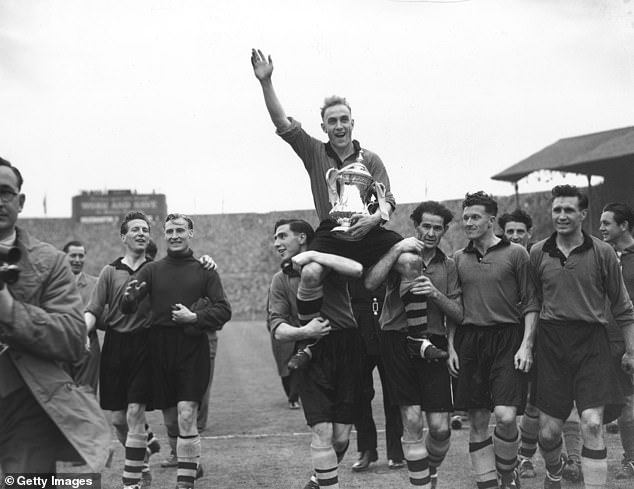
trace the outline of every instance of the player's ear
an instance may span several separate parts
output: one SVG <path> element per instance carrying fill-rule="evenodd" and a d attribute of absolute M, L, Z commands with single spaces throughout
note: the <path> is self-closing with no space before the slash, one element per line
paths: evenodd
<path fill-rule="evenodd" d="M 324 123 L 322 122 L 320 125 L 322 129 L 323 132 L 326 133 L 327 133 L 326 127 Z"/>

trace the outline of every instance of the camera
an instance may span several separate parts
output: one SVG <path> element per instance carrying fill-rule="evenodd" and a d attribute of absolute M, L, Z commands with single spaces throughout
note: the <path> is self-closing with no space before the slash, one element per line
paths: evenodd
<path fill-rule="evenodd" d="M 21 257 L 21 250 L 17 247 L 9 247 L 0 245 L 0 284 L 6 283 L 11 284 L 16 283 L 20 275 L 20 270 L 17 264 Z"/>

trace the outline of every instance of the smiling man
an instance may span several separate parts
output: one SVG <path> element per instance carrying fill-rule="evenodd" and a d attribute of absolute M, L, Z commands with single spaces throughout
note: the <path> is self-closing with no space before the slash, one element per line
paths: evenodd
<path fill-rule="evenodd" d="M 463 227 L 470 244 L 454 255 L 462 290 L 464 321 L 456 328 L 449 324 L 449 368 L 457 377 L 454 402 L 456 410 L 468 410 L 470 422 L 469 451 L 479 489 L 497 487 L 497 472 L 500 478 L 500 488 L 519 488 L 519 476 L 517 472 L 520 439 L 515 416 L 524 409 L 527 392 L 527 373 L 532 365 L 532 352 L 538 308 L 534 287 L 530 278 L 528 253 L 524 248 L 494 234 L 495 217 L 498 209 L 497 202 L 489 195 L 480 191 L 466 196 L 463 202 Z M 488 433 L 491 410 L 496 418 L 493 437 Z"/>
<path fill-rule="evenodd" d="M 517 209 L 512 212 L 503 214 L 498 220 L 498 224 L 502 230 L 504 235 L 510 242 L 518 244 L 529 250 L 530 248 L 529 244 L 531 237 L 531 232 L 533 223 L 530 215 L 521 209 Z"/>
<path fill-rule="evenodd" d="M 390 181 L 384 164 L 377 154 L 361 146 L 352 136 L 355 123 L 347 100 L 339 96 L 332 96 L 325 99 L 321 111 L 321 128 L 328 138 L 326 143 L 310 136 L 297 120 L 287 117 L 274 89 L 272 81 L 273 65 L 271 57 L 266 57 L 260 50 L 252 49 L 251 62 L 256 77 L 260 82 L 266 107 L 279 136 L 289 144 L 302 161 L 309 176 L 314 205 L 321 222 L 315 233 L 315 237 L 311 244 L 311 250 L 343 256 L 358 261 L 365 267 L 373 265 L 397 243 L 403 239 L 399 234 L 382 226 L 396 206 L 394 197 L 390 190 Z M 332 231 L 339 224 L 328 215 L 332 207 L 326 175 L 330 169 L 339 169 L 355 163 L 364 165 L 376 183 L 383 184 L 387 209 L 382 209 L 380 205 L 370 214 L 356 214 L 352 216 L 352 224 L 348 231 Z M 420 257 L 417 253 L 422 251 L 423 243 L 416 243 L 416 252 L 400 255 L 394 268 L 403 277 L 400 293 L 407 311 L 408 325 L 412 328 L 411 349 L 413 355 L 429 357 L 447 356 L 423 337 L 427 320 L 425 295 L 410 294 L 420 267 Z M 328 271 L 318 263 L 310 263 L 302 269 L 297 299 L 300 322 L 306 323 L 319 315 L 323 300 L 323 284 Z"/>
<path fill-rule="evenodd" d="M 143 299 L 147 296 L 151 307 L 151 322 L 148 351 L 150 356 L 152 395 L 152 406 L 162 410 L 166 420 L 177 419 L 178 433 L 176 452 L 178 461 L 177 472 L 177 489 L 193 489 L 198 470 L 201 452 L 200 438 L 196 423 L 199 406 L 209 382 L 210 370 L 209 342 L 205 330 L 219 330 L 231 317 L 231 309 L 218 274 L 215 270 L 205 270 L 193 255 L 190 243 L 194 235 L 194 225 L 191 218 L 183 214 L 168 214 L 164 224 L 164 235 L 167 245 L 167 256 L 142 268 L 135 279 L 129 282 L 121 302 L 121 311 L 125 314 L 134 313 Z"/>
<path fill-rule="evenodd" d="M 622 356 L 627 351 L 623 335 L 618 326 L 611 320 L 608 327 L 608 332 L 613 360 L 616 364 L 615 369 L 615 375 L 611 378 L 625 397 L 625 404 L 618 418 L 619 433 L 623 450 L 623 458 L 619 469 L 616 474 L 616 479 L 634 479 L 634 388 L 632 375 L 625 374 L 618 366 Z M 604 207 L 600 219 L 600 230 L 603 240 L 611 244 L 617 252 L 621 266 L 624 281 L 629 297 L 634 300 L 634 239 L 632 232 L 634 225 L 634 210 L 625 204 L 619 203 L 610 203 Z"/>
<path fill-rule="evenodd" d="M 429 340 L 440 349 L 447 350 L 447 323 L 460 324 L 463 316 L 460 287 L 454 260 L 446 256 L 438 247 L 453 218 L 453 213 L 439 202 L 427 201 L 418 205 L 410 217 L 415 228 L 416 238 L 407 238 L 400 242 L 395 250 L 389 252 L 367 273 L 366 286 L 371 290 L 387 279 L 387 290 L 380 322 L 383 333 L 381 337 L 381 351 L 386 374 L 389 397 L 400 409 L 403 427 L 402 446 L 409 472 L 411 485 L 434 489 L 438 481 L 438 470 L 448 452 L 450 444 L 449 416 L 453 408 L 450 376 L 445 361 L 412 358 L 407 352 L 408 329 L 405 309 L 399 293 L 401 278 L 391 269 L 400 253 L 415 248 L 415 241 L 422 241 L 424 245 L 421 270 L 412 293 L 426 295 L 428 299 L 428 322 Z M 425 417 L 429 428 L 428 435 L 424 439 L 424 421 Z"/>
<path fill-rule="evenodd" d="M 604 407 L 610 394 L 610 347 L 606 332 L 608 321 L 606 305 L 610 305 L 612 316 L 623 333 L 625 344 L 625 352 L 622 357 L 622 367 L 629 374 L 634 373 L 634 309 L 625 287 L 616 254 L 610 245 L 585 233 L 581 226 L 587 215 L 588 197 L 575 186 L 563 185 L 552 188 L 552 220 L 555 231 L 550 237 L 535 244 L 530 251 L 531 269 L 541 300 L 541 310 L 536 345 L 536 354 L 539 359 L 536 375 L 536 395 L 535 404 L 540 411 L 539 448 L 546 465 L 547 473 L 544 485 L 546 489 L 560 488 L 564 462 L 561 456 L 561 436 L 563 424 L 575 404 L 580 415 L 583 443 L 581 464 L 586 488 L 604 488 L 607 476 L 607 453 L 603 436 Z"/>
<path fill-rule="evenodd" d="M 88 304 L 93 290 L 97 282 L 97 277 L 84 273 L 83 270 L 86 258 L 86 247 L 81 241 L 73 240 L 64 245 L 63 250 L 67 257 L 69 263 L 84 306 Z M 94 392 L 97 392 L 99 376 L 100 348 L 96 328 L 89 333 L 89 351 L 77 367 L 78 371 L 74 373 L 74 377 L 80 385 L 88 385 L 92 387 Z"/>
<path fill-rule="evenodd" d="M 147 216 L 143 212 L 133 211 L 125 215 L 120 226 L 120 238 L 125 248 L 124 254 L 102 269 L 84 314 L 89 336 L 95 333 L 98 318 L 103 321 L 105 332 L 99 371 L 100 391 L 100 404 L 103 409 L 112 411 L 112 420 L 118 439 L 125 449 L 125 457 L 122 479 L 124 487 L 135 488 L 142 480 L 150 480 L 149 466 L 144 462 L 147 446 L 147 436 L 145 430 L 145 407 L 151 401 L 150 378 L 147 349 L 149 318 L 149 307 L 147 303 L 143 304 L 135 315 L 123 316 L 118 307 L 129 280 L 147 264 L 145 252 L 149 241 L 150 226 Z"/>
<path fill-rule="evenodd" d="M 314 341 L 319 340 L 319 354 L 303 369 L 299 371 L 299 390 L 306 420 L 312 431 L 310 451 L 314 472 L 305 489 L 315 489 L 321 487 L 338 488 L 338 466 L 348 447 L 350 433 L 360 394 L 362 342 L 353 314 L 346 280 L 342 275 L 359 278 L 363 269 L 359 263 L 344 257 L 307 250 L 314 233 L 312 227 L 304 220 L 282 219 L 274 225 L 274 244 L 283 262 L 291 260 L 294 266 L 284 268 L 273 277 L 269 293 L 268 318 L 269 326 L 274 339 L 281 342 Z M 325 300 L 322 317 L 314 318 L 304 325 L 299 321 L 296 300 L 299 278 L 296 269 L 313 262 L 319 263 L 334 272 L 327 275 L 324 287 Z"/>

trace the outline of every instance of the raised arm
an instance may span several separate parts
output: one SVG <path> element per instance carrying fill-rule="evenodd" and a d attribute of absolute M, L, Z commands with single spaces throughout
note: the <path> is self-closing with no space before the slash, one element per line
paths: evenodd
<path fill-rule="evenodd" d="M 274 89 L 271 78 L 273 70 L 273 64 L 271 56 L 266 57 L 261 50 L 252 49 L 251 60 L 255 76 L 259 81 L 261 85 L 266 106 L 269 113 L 270 117 L 278 132 L 282 132 L 290 127 L 290 123 L 280 102 Z"/>
<path fill-rule="evenodd" d="M 335 272 L 348 277 L 359 278 L 363 272 L 363 268 L 361 264 L 354 260 L 336 255 L 309 250 L 298 254 L 292 257 L 292 263 L 300 268 L 309 263 L 315 262 Z"/>

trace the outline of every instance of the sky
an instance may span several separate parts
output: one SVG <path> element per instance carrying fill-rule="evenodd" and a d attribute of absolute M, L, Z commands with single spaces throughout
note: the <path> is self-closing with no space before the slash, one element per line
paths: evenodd
<path fill-rule="evenodd" d="M 355 122 L 354 136 L 363 146 L 379 154 L 386 165 L 397 202 L 453 199 L 480 188 L 499 196 L 513 193 L 512 184 L 490 180 L 491 176 L 562 138 L 634 125 L 634 0 L 265 0 L 0 0 L 0 154 L 23 171 L 27 200 L 22 216 L 44 217 L 44 199 L 48 217 L 70 217 L 72 196 L 83 190 L 132 189 L 140 193 L 165 192 L 169 211 L 200 214 L 306 209 L 313 207 L 307 174 L 295 153 L 275 133 L 250 64 L 250 49 L 256 47 L 273 56 L 275 88 L 287 113 L 300 121 L 310 134 L 324 140 L 318 111 L 325 96 L 336 94 L 348 97 Z M 520 183 L 520 191 L 544 190 L 558 181 L 532 175 Z"/>

